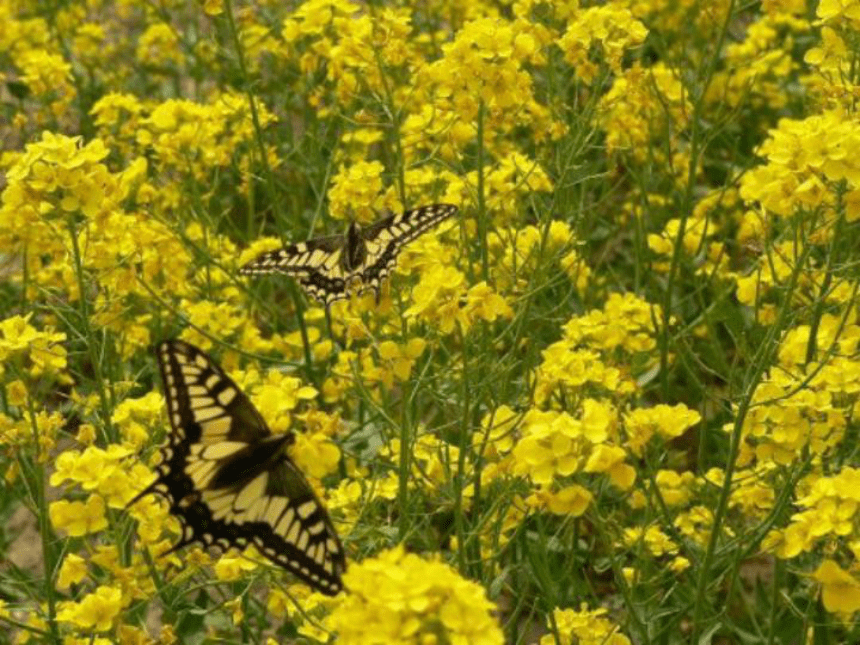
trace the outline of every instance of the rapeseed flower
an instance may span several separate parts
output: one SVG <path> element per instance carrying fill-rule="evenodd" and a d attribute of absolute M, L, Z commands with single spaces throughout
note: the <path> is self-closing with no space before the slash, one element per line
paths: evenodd
<path fill-rule="evenodd" d="M 792 515 L 790 523 L 785 529 L 776 529 L 767 536 L 762 547 L 772 551 L 782 558 L 794 558 L 802 553 L 812 551 L 820 542 L 831 543 L 845 536 L 850 536 L 855 529 L 858 518 L 857 512 L 860 507 L 860 471 L 849 467 L 841 470 L 838 474 L 828 477 L 820 476 L 815 479 L 808 493 L 798 500 L 797 504 L 802 510 Z"/>
<path fill-rule="evenodd" d="M 628 48 L 641 44 L 649 32 L 642 23 L 634 17 L 630 10 L 619 3 L 612 2 L 604 6 L 590 7 L 574 14 L 565 33 L 558 42 L 558 46 L 564 51 L 566 60 L 575 68 L 579 77 L 586 83 L 590 83 L 594 80 L 597 70 L 596 65 L 589 60 L 589 52 L 596 43 L 603 51 L 606 62 L 613 71 L 621 72 L 622 56 Z"/>
<path fill-rule="evenodd" d="M 822 602 L 828 611 L 842 615 L 847 620 L 860 609 L 860 580 L 841 568 L 834 560 L 826 559 L 815 572 L 812 577 L 822 585 Z M 858 20 L 860 20 L 860 12 L 858 12 Z"/>
<path fill-rule="evenodd" d="M 100 140 L 96 140 L 80 147 L 80 138 L 72 138 L 45 132 L 41 141 L 29 145 L 7 173 L 8 185 L 3 193 L 0 208 L 0 238 L 12 249 L 31 248 L 30 271 L 37 274 L 42 268 L 40 253 L 59 255 L 65 253 L 63 233 L 54 229 L 54 222 L 58 220 L 63 223 L 79 216 L 94 218 L 105 215 L 109 204 L 119 197 L 117 181 L 102 162 L 108 151 Z M 69 283 L 76 282 L 69 277 Z"/>
<path fill-rule="evenodd" d="M 51 522 L 56 529 L 64 531 L 71 536 L 76 537 L 104 530 L 108 525 L 105 514 L 106 506 L 103 498 L 98 494 L 94 493 L 89 496 L 86 502 L 59 500 L 50 504 L 49 511 Z"/>
<path fill-rule="evenodd" d="M 32 640 L 55 631 L 71 645 L 219 639 L 258 630 L 268 642 L 298 637 L 326 643 L 337 621 L 342 641 L 447 642 L 502 641 L 483 592 L 443 565 L 399 552 L 367 560 L 344 595 L 322 599 L 300 584 L 269 590 L 265 602 L 223 601 L 205 577 L 245 589 L 263 570 L 247 558 L 212 558 L 199 547 L 150 559 L 174 546 L 180 523 L 161 499 L 148 495 L 126 511 L 118 510 L 149 480 L 167 423 L 148 344 L 177 334 L 204 348 L 227 347 L 222 361 L 276 432 L 294 432 L 290 456 L 350 532 L 352 555 L 401 538 L 421 550 L 453 549 L 462 565 L 513 601 L 509 629 L 523 625 L 522 607 L 547 614 L 555 603 L 526 554 L 551 558 L 551 574 L 577 568 L 605 606 L 617 606 L 618 587 L 629 585 L 657 631 L 681 617 L 701 641 L 704 628 L 683 614 L 688 579 L 715 580 L 747 551 L 751 527 L 769 525 L 764 551 L 788 560 L 781 586 L 795 600 L 819 589 L 834 641 L 851 640 L 847 625 L 857 610 L 858 488 L 848 443 L 860 381 L 851 240 L 860 212 L 854 57 L 859 22 L 854 0 L 822 0 L 813 23 L 804 0 L 765 0 L 740 12 L 732 1 L 614 0 L 588 7 L 574 1 L 516 0 L 499 10 L 481 5 L 400 7 L 335 0 L 284 3 L 166 2 L 155 12 L 113 0 L 50 7 L 33 18 L 25 2 L 0 0 L 1 167 L 7 182 L 0 206 L 4 317 L 0 315 L 0 439 L 11 500 L 48 513 L 61 541 L 43 554 L 57 587 L 54 622 L 41 584 L 27 577 L 3 588 L 38 590 L 0 604 L 0 616 Z M 459 203 L 463 215 L 403 248 L 397 271 L 416 279 L 387 281 L 378 304 L 372 296 L 295 310 L 280 281 L 256 285 L 235 278 L 236 267 L 263 251 L 340 225 L 318 219 L 371 221 L 384 211 L 433 202 Z M 629 644 L 604 610 L 555 609 L 545 641 Z M 210 591 L 170 607 L 177 629 L 123 625 L 157 609 L 156 579 L 180 592 L 200 583 Z M 771 366 L 750 363 L 749 339 L 774 338 Z M 721 630 L 768 629 L 756 606 Z M 705 432 L 707 449 L 693 450 L 686 439 L 723 423 L 727 434 Z M 275 357 L 290 369 L 259 371 L 253 355 Z M 719 559 L 684 558 L 718 538 Z M 136 549 L 120 545 L 134 522 Z M 67 499 L 41 493 L 45 478 Z M 577 550 L 585 543 L 593 550 L 583 566 Z M 747 409 L 742 427 L 729 417 Z"/>
<path fill-rule="evenodd" d="M 138 60 L 142 63 L 156 67 L 178 64 L 182 62 L 183 58 L 179 48 L 179 38 L 172 26 L 162 21 L 148 26 L 146 30 L 141 34 L 137 43 L 136 53 Z"/>
<path fill-rule="evenodd" d="M 49 374 L 62 375 L 67 365 L 67 351 L 60 343 L 66 339 L 66 333 L 50 331 L 39 331 L 29 323 L 31 315 L 15 316 L 0 321 L 0 360 L 4 363 L 17 363 L 29 371 L 34 377 Z"/>
<path fill-rule="evenodd" d="M 119 588 L 107 585 L 101 585 L 92 593 L 86 595 L 79 602 L 69 601 L 64 601 L 59 604 L 57 615 L 59 621 L 70 623 L 81 630 L 91 630 L 97 632 L 105 632 L 111 629 L 126 603 Z"/>
<path fill-rule="evenodd" d="M 40 49 L 30 49 L 20 55 L 17 61 L 21 68 L 21 76 L 22 80 L 34 94 L 39 95 L 52 99 L 50 107 L 53 116 L 58 116 L 62 114 L 77 94 L 71 74 L 72 66 L 58 53 L 53 53 Z"/>
<path fill-rule="evenodd" d="M 548 489 L 542 488 L 535 491 L 526 501 L 527 506 L 539 509 L 545 509 L 557 515 L 576 517 L 583 515 L 593 501 L 593 495 L 584 487 L 577 485 L 571 485 L 554 492 Z"/>
<path fill-rule="evenodd" d="M 488 111 L 491 132 L 500 134 L 511 129 L 518 123 L 537 125 L 532 117 L 539 109 L 532 111 L 531 106 L 538 106 L 533 95 L 532 79 L 523 66 L 528 60 L 537 56 L 532 37 L 527 34 L 516 34 L 512 24 L 500 18 L 479 18 L 465 23 L 457 33 L 453 41 L 442 46 L 443 57 L 420 70 L 418 77 L 419 85 L 435 93 L 437 107 L 441 116 L 450 115 L 472 128 L 483 105 Z"/>
<path fill-rule="evenodd" d="M 57 579 L 57 589 L 68 591 L 71 585 L 80 583 L 88 574 L 87 560 L 74 553 L 68 553 L 63 560 Z"/>
<path fill-rule="evenodd" d="M 676 438 L 701 421 L 701 415 L 697 412 L 689 409 L 681 403 L 674 406 L 663 405 L 633 410 L 625 416 L 623 424 L 627 434 L 626 444 L 634 454 L 641 455 L 645 445 L 653 436 L 658 435 L 667 441 Z"/>
<path fill-rule="evenodd" d="M 553 613 L 552 630 L 553 634 L 543 636 L 540 641 L 540 645 L 631 645 L 631 641 L 619 631 L 618 627 L 614 625 L 604 616 L 608 613 L 606 609 L 588 610 L 587 605 L 583 604 L 578 611 L 571 609 L 555 609 Z M 559 635 L 557 640 L 555 634 Z"/>
<path fill-rule="evenodd" d="M 331 210 L 335 217 L 344 218 L 351 217 L 362 223 L 368 223 L 374 219 L 374 207 L 379 206 L 376 201 L 382 188 L 382 180 L 381 175 L 384 169 L 381 163 L 377 161 L 355 163 L 343 169 L 332 178 L 332 186 L 328 192 Z"/>
<path fill-rule="evenodd" d="M 344 575 L 344 583 L 349 593 L 326 620 L 326 625 L 338 633 L 338 643 L 385 644 L 434 642 L 438 639 L 454 644 L 501 645 L 503 637 L 490 612 L 493 608 L 482 587 L 462 577 L 444 563 L 423 559 L 398 547 L 351 566 Z"/>

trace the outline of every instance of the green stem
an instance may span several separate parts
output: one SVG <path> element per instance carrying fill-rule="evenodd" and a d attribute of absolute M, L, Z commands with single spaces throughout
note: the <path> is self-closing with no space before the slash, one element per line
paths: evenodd
<path fill-rule="evenodd" d="M 754 393 L 778 348 L 778 339 L 788 320 L 792 297 L 795 292 L 800 274 L 811 248 L 807 245 L 797 260 L 784 293 L 781 307 L 774 325 L 770 329 L 753 361 L 750 374 L 746 381 L 743 397 L 740 401 L 731 433 L 728 458 L 724 474 L 724 479 L 714 516 L 713 525 L 704 557 L 701 563 L 696 588 L 693 615 L 693 637 L 691 642 L 698 642 L 698 638 L 702 631 L 701 619 L 704 611 L 706 588 L 711 580 L 711 569 L 732 491 L 733 477 L 740 449 L 744 422 L 751 407 Z"/>
<path fill-rule="evenodd" d="M 454 518 L 458 546 L 457 551 L 458 566 L 461 573 L 466 576 L 465 527 L 463 517 L 463 487 L 466 447 L 466 439 L 471 436 L 470 427 L 471 389 L 469 379 L 469 364 L 466 340 L 461 331 L 459 335 L 462 352 L 462 359 L 463 363 L 462 370 L 463 414 L 459 433 L 461 438 L 459 448 L 457 470 L 454 480 L 455 497 Z"/>
<path fill-rule="evenodd" d="M 661 388 L 664 394 L 668 391 L 669 332 L 673 309 L 673 293 L 680 269 L 686 225 L 692 213 L 695 194 L 695 178 L 700 159 L 704 150 L 702 135 L 701 115 L 708 88 L 712 80 L 721 49 L 727 35 L 734 10 L 734 0 L 730 0 L 722 27 L 709 62 L 703 63 L 705 67 L 701 72 L 702 84 L 693 104 L 690 126 L 690 154 L 683 200 L 679 211 L 680 215 L 678 231 L 674 241 L 672 256 L 662 303 L 662 327 L 659 335 Z"/>
<path fill-rule="evenodd" d="M 77 282 L 81 319 L 88 356 L 93 370 L 95 386 L 99 397 L 100 409 L 103 425 L 105 443 L 111 443 L 117 439 L 114 433 L 111 420 L 111 408 L 106 391 L 101 358 L 97 349 L 98 343 L 92 327 L 87 296 L 87 287 L 84 273 L 83 262 L 74 222 L 70 219 L 68 223 L 68 230 L 72 247 L 72 253 Z"/>
<path fill-rule="evenodd" d="M 481 101 L 478 112 L 477 125 L 477 187 L 478 209 L 477 216 L 479 235 L 479 239 L 481 246 L 481 257 L 482 279 L 488 282 L 489 276 L 487 230 L 487 218 L 485 198 L 484 173 L 484 161 L 485 157 L 484 136 L 485 104 Z"/>
<path fill-rule="evenodd" d="M 230 33 L 237 55 L 237 59 L 246 90 L 255 136 L 255 140 L 258 146 L 260 158 L 266 175 L 266 184 L 270 202 L 272 208 L 277 208 L 278 196 L 274 181 L 274 176 L 269 163 L 264 139 L 254 96 L 250 89 L 249 78 L 243 50 L 233 16 L 231 0 L 224 0 L 225 12 Z M 314 369 L 310 343 L 304 318 L 301 297 L 294 283 L 290 281 L 290 292 L 295 311 L 295 316 L 302 340 L 307 377 L 311 383 L 318 384 Z"/>
<path fill-rule="evenodd" d="M 410 516 L 408 512 L 409 494 L 408 488 L 411 463 L 412 428 L 408 418 L 408 403 L 405 402 L 402 411 L 400 427 L 400 447 L 398 481 L 398 504 L 399 508 L 398 529 L 400 542 L 404 541 L 408 533 L 410 520 Z"/>
<path fill-rule="evenodd" d="M 28 394 L 27 399 L 27 408 L 34 440 L 35 459 L 32 468 L 22 468 L 22 471 L 29 472 L 30 487 L 37 509 L 37 515 L 44 565 L 44 575 L 45 595 L 48 615 L 47 620 L 53 642 L 59 644 L 61 640 L 56 619 L 56 604 L 54 578 L 54 572 L 56 568 L 54 552 L 51 546 L 55 541 L 55 537 L 52 533 L 49 521 L 48 505 L 45 493 L 46 486 L 44 469 L 41 465 L 41 450 L 38 424 L 32 399 Z"/>

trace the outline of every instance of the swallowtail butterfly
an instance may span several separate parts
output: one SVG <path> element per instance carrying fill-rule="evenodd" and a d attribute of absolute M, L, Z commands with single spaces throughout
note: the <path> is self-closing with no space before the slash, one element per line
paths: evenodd
<path fill-rule="evenodd" d="M 309 295 L 328 306 L 336 300 L 348 298 L 351 293 L 373 290 L 378 298 L 380 284 L 394 268 L 399 253 L 403 247 L 437 224 L 456 213 L 459 207 L 448 204 L 434 204 L 413 209 L 386 217 L 364 228 L 353 221 L 344 235 L 315 238 L 263 254 L 241 268 L 239 273 L 247 275 L 281 272 L 293 275 Z"/>
<path fill-rule="evenodd" d="M 342 589 L 341 576 L 345 568 L 344 550 L 329 517 L 307 481 L 287 454 L 287 448 L 294 440 L 293 433 L 273 434 L 249 399 L 212 359 L 199 349 L 181 340 L 161 342 L 157 351 L 172 430 L 166 445 L 161 448 L 162 460 L 157 469 L 158 478 L 130 503 L 149 493 L 159 493 L 169 501 L 171 513 L 180 520 L 183 532 L 180 540 L 168 553 L 196 542 L 206 547 L 239 548 L 254 545 L 260 553 L 324 594 L 335 595 Z"/>

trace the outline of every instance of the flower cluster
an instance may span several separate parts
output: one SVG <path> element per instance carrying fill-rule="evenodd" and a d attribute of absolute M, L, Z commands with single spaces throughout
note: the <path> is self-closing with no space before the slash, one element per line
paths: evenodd
<path fill-rule="evenodd" d="M 542 643 L 627 643 L 684 627 L 690 640 L 741 640 L 753 632 L 772 642 L 803 627 L 787 606 L 807 612 L 817 597 L 816 638 L 857 643 L 860 588 L 855 452 L 860 371 L 856 242 L 860 210 L 856 62 L 860 47 L 860 14 L 855 0 L 769 0 L 753 3 L 656 0 L 370 3 L 353 0 L 152 2 L 133 0 L 37 3 L 0 0 L 0 456 L 10 528 L 3 533 L 0 623 L 15 643 L 50 640 L 71 645 L 226 640 L 454 643 L 517 641 L 543 623 Z M 252 522 L 196 524 L 248 549 L 217 554 L 201 547 L 173 549 L 188 502 L 142 496 L 163 453 L 181 485 L 243 480 L 248 470 L 232 451 L 265 431 L 287 437 L 285 453 L 300 474 L 268 480 L 267 493 L 313 492 L 328 510 L 349 560 L 343 593 L 326 597 L 271 564 L 263 506 Z M 211 354 L 260 414 L 236 404 L 226 443 L 197 435 L 202 418 L 166 410 L 150 345 L 180 338 Z M 716 605 L 759 550 L 788 562 L 761 578 L 757 602 Z M 388 214 L 444 202 L 459 211 L 431 232 L 397 225 L 371 241 Z M 381 288 L 327 305 L 312 299 L 357 265 Z M 280 275 L 250 277 L 238 269 L 262 253 L 284 247 L 300 259 Z M 289 556 L 321 557 L 310 538 L 291 528 Z M 205 479 L 188 462 L 205 451 L 221 476 Z M 365 237 L 342 238 L 347 222 L 359 223 Z M 301 497 L 296 513 L 319 531 Z M 168 381 L 168 400 L 185 396 Z"/>
<path fill-rule="evenodd" d="M 397 643 L 433 642 L 470 643 L 493 645 L 503 643 L 503 637 L 490 612 L 493 606 L 487 599 L 482 587 L 461 577 L 452 569 L 443 563 L 426 560 L 397 548 L 355 565 L 345 574 L 344 579 L 350 593 L 327 619 L 327 624 L 338 633 L 338 641 L 346 644 L 374 642 Z"/>

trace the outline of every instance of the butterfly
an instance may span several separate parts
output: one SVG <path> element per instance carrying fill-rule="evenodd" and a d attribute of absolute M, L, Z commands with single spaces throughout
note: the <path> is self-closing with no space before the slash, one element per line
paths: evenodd
<path fill-rule="evenodd" d="M 255 407 L 215 361 L 192 345 L 175 339 L 159 343 L 157 352 L 172 429 L 168 442 L 161 448 L 161 462 L 157 467 L 157 479 L 131 501 L 129 506 L 148 493 L 160 494 L 168 500 L 171 512 L 182 524 L 182 537 L 167 553 L 196 542 L 206 547 L 217 546 L 223 550 L 254 545 L 260 553 L 324 594 L 335 595 L 342 589 L 341 575 L 345 569 L 345 557 L 342 545 L 328 515 L 305 478 L 287 454 L 286 449 L 295 439 L 293 433 L 273 434 Z"/>
<path fill-rule="evenodd" d="M 373 290 L 378 301 L 380 284 L 394 268 L 399 253 L 403 247 L 431 228 L 457 212 L 458 207 L 450 204 L 433 204 L 390 215 L 364 228 L 354 221 L 350 224 L 345 234 L 315 238 L 262 254 L 239 269 L 240 274 L 250 275 L 280 272 L 293 275 L 309 295 L 328 306 L 334 301 L 348 298 L 351 293 Z"/>

